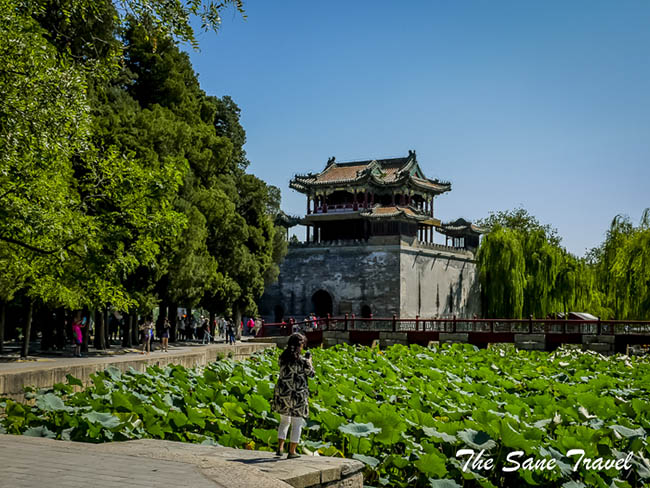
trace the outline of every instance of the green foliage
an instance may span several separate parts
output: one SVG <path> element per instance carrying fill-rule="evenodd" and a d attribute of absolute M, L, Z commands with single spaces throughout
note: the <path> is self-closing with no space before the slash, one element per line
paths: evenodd
<path fill-rule="evenodd" d="M 480 223 L 491 230 L 483 239 L 477 256 L 482 293 L 484 314 L 489 317 L 545 317 L 559 312 L 586 311 L 604 319 L 650 319 L 650 211 L 645 212 L 639 227 L 634 227 L 629 220 L 618 216 L 613 220 L 604 243 L 587 254 L 586 258 L 580 259 L 567 252 L 560 244 L 556 231 L 548 226 L 543 226 L 523 209 L 492 215 Z"/>
<path fill-rule="evenodd" d="M 310 420 L 303 431 L 304 447 L 321 455 L 351 457 L 365 463 L 364 481 L 371 485 L 422 487 L 453 486 L 570 486 L 570 482 L 590 486 L 617 486 L 619 478 L 639 487 L 650 479 L 647 461 L 650 451 L 646 433 L 650 425 L 650 372 L 648 358 L 605 357 L 590 352 L 559 350 L 554 353 L 516 351 L 506 354 L 500 349 L 477 350 L 464 344 L 436 350 L 399 346 L 383 350 L 345 346 L 313 351 L 316 376 L 310 383 Z M 93 385 L 74 394 L 74 381 L 35 393 L 35 403 L 27 406 L 6 399 L 5 417 L 0 420 L 0 428 L 10 433 L 94 442 L 143 438 L 155 438 L 274 451 L 279 416 L 268 409 L 273 392 L 270 386 L 277 376 L 277 351 L 268 351 L 242 363 L 220 361 L 191 371 L 180 366 L 151 367 L 144 373 L 109 370 L 93 376 Z M 572 469 L 577 459 L 565 457 L 568 449 L 583 448 L 587 457 L 613 459 L 635 452 L 631 471 Z M 552 471 L 537 470 L 506 473 L 500 469 L 508 464 L 504 456 L 517 449 L 536 459 L 555 459 L 558 467 Z M 484 457 L 494 458 L 495 470 L 462 471 L 464 458 L 456 459 L 456 452 L 463 448 L 485 449 Z"/>
<path fill-rule="evenodd" d="M 23 2 L 0 0 L 0 92 L 0 246 L 0 300 L 11 301 L 18 292 L 52 306 L 103 308 L 108 305 L 125 310 L 151 308 L 160 299 L 192 306 L 202 303 L 212 310 L 255 310 L 255 300 L 261 295 L 265 281 L 274 280 L 283 251 L 272 224 L 273 206 L 279 203 L 279 195 L 254 176 L 246 174 L 245 133 L 239 122 L 240 110 L 231 98 L 208 97 L 201 89 L 187 55 L 177 48 L 178 40 L 196 44 L 190 18 L 198 15 L 204 28 L 218 29 L 221 10 L 232 6 L 243 15 L 243 2 L 234 0 L 219 3 L 135 0 L 89 2 L 81 0 Z"/>

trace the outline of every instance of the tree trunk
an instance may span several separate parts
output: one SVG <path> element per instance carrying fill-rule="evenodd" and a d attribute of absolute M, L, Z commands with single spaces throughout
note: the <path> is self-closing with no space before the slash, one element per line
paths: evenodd
<path fill-rule="evenodd" d="M 94 345 L 95 349 L 100 350 L 106 350 L 106 336 L 105 327 L 104 314 L 102 310 L 97 310 L 94 315 L 95 317 L 95 328 Z"/>
<path fill-rule="evenodd" d="M 212 342 L 216 342 L 217 331 L 213 324 L 216 316 L 215 312 L 211 309 L 209 312 L 209 327 L 210 333 L 212 336 Z"/>
<path fill-rule="evenodd" d="M 192 316 L 192 308 L 190 307 L 191 308 L 187 308 L 186 326 L 185 333 L 185 338 L 186 340 L 190 340 L 194 338 L 193 335 L 193 330 L 191 326 Z"/>
<path fill-rule="evenodd" d="M 32 323 L 33 311 L 33 299 L 29 298 L 29 305 L 26 325 L 23 334 L 23 343 L 21 353 L 21 357 L 27 357 L 29 353 L 29 347 L 31 327 Z"/>
<path fill-rule="evenodd" d="M 0 303 L 0 353 L 1 355 L 4 351 L 4 338 L 5 322 L 5 318 L 6 304 L 3 300 Z"/>
<path fill-rule="evenodd" d="M 122 347 L 132 347 L 132 334 L 131 330 L 132 320 L 132 314 L 123 314 L 122 340 Z"/>
<path fill-rule="evenodd" d="M 104 333 L 105 341 L 105 345 L 107 349 L 111 348 L 111 332 L 112 332 L 109 328 L 109 316 L 110 312 L 107 308 L 102 314 L 103 319 L 104 323 L 104 327 L 105 335 Z"/>
<path fill-rule="evenodd" d="M 241 322 L 242 317 L 242 313 L 239 307 L 234 307 L 234 311 L 233 318 L 235 326 L 235 332 L 236 338 L 237 340 L 241 340 L 242 331 Z"/>
<path fill-rule="evenodd" d="M 140 344 L 139 337 L 139 333 L 137 319 L 137 314 L 129 314 L 129 327 L 131 332 L 131 336 L 132 346 L 136 346 Z"/>
<path fill-rule="evenodd" d="M 170 305 L 170 326 L 171 324 L 169 342 L 175 342 L 177 339 L 177 323 L 178 311 L 177 313 L 178 308 L 177 304 Z"/>

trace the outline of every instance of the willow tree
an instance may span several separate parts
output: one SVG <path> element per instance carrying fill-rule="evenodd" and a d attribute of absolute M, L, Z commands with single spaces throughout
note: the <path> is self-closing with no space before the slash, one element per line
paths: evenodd
<path fill-rule="evenodd" d="M 621 294 L 617 302 L 617 317 L 623 319 L 650 319 L 650 209 L 645 209 L 639 227 L 633 228 L 619 244 L 610 269 L 617 289 Z"/>
<path fill-rule="evenodd" d="M 543 225 L 523 208 L 510 211 L 492 213 L 490 217 L 481 221 L 480 225 L 490 229 L 479 249 L 478 262 L 484 299 L 484 311 L 488 316 L 515 317 L 544 317 L 562 311 L 566 312 L 572 309 L 590 309 L 590 292 L 593 288 L 593 279 L 586 263 L 569 253 L 560 244 L 561 240 L 556 230 L 548 225 Z"/>
<path fill-rule="evenodd" d="M 525 273 L 525 262 L 523 250 L 518 232 L 511 229 L 504 228 L 497 225 L 484 237 L 478 253 L 479 273 L 484 313 L 489 317 L 516 318 L 521 317 L 524 303 Z"/>

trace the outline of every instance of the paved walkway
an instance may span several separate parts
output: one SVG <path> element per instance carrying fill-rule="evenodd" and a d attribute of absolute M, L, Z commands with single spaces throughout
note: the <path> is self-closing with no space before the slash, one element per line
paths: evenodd
<path fill-rule="evenodd" d="M 125 488 L 129 487 L 176 488 L 186 487 L 199 488 L 301 488 L 327 486 L 363 487 L 362 464 L 356 460 L 308 456 L 293 460 L 276 457 L 273 453 L 179 443 L 168 441 L 146 440 L 100 444 L 88 444 L 22 436 L 0 435 L 0 486 L 16 488 Z"/>

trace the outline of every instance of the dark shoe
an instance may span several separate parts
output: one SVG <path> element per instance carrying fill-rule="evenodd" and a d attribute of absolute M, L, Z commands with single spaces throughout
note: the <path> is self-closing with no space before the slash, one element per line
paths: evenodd
<path fill-rule="evenodd" d="M 300 458 L 301 456 L 299 454 L 295 453 L 289 453 L 287 457 L 287 459 L 291 459 Z"/>
<path fill-rule="evenodd" d="M 283 451 L 278 448 L 280 447 L 278 447 L 275 452 L 276 457 L 277 456 L 281 456 L 283 455 Z"/>

